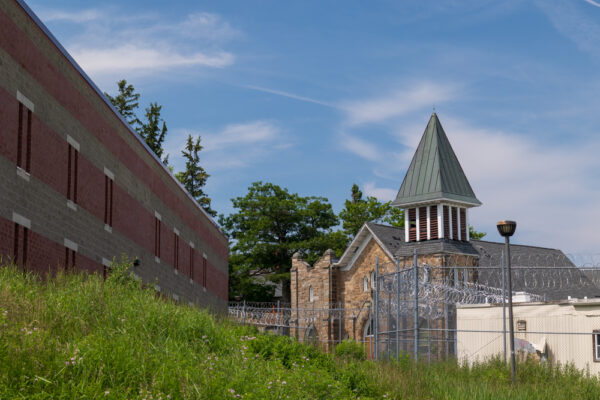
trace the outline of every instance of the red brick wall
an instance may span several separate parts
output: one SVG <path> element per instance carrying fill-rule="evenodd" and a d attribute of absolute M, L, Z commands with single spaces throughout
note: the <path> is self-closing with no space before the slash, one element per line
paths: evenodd
<path fill-rule="evenodd" d="M 205 217 L 198 218 L 189 208 L 191 204 L 186 204 L 177 197 L 157 175 L 129 146 L 94 109 L 87 99 L 78 91 L 74 88 L 70 81 L 57 70 L 54 66 L 19 29 L 7 15 L 0 11 L 0 46 L 45 88 L 59 103 L 105 146 L 118 157 L 120 161 L 153 191 L 169 208 L 177 213 L 182 220 L 189 222 L 190 226 L 222 257 L 226 258 L 228 254 L 227 242 L 222 238 L 218 239 L 207 225 L 212 223 Z"/>
<path fill-rule="evenodd" d="M 203 240 L 202 247 L 194 250 L 194 279 L 202 284 L 202 251 L 208 252 L 210 258 L 207 270 L 207 289 L 223 299 L 227 299 L 227 273 L 218 270 L 226 264 L 228 253 L 227 242 L 206 216 L 199 214 L 194 203 L 183 194 L 154 158 L 149 158 L 144 147 L 123 135 L 123 125 L 117 117 L 111 114 L 107 118 L 105 104 L 99 105 L 95 93 L 84 86 L 71 73 L 76 70 L 64 56 L 58 63 L 51 52 L 48 56 L 42 50 L 55 45 L 29 39 L 37 34 L 28 25 L 26 34 L 5 12 L 0 9 L 0 47 L 30 76 L 19 74 L 19 81 L 36 81 L 29 85 L 25 84 L 24 88 L 40 92 L 36 85 L 53 98 L 51 107 L 65 111 L 70 115 L 66 119 L 74 118 L 83 126 L 84 130 L 73 130 L 71 134 L 81 145 L 84 153 L 90 149 L 84 141 L 92 135 L 107 150 L 144 185 L 153 191 L 153 195 L 170 210 L 169 214 L 173 219 L 173 214 Z M 31 176 L 64 197 L 67 190 L 67 164 L 68 146 L 61 126 L 61 135 L 55 132 L 33 112 L 32 119 Z M 152 254 L 154 250 L 154 211 L 147 208 L 145 199 L 140 200 L 134 187 L 125 189 L 114 183 L 113 188 L 113 229 Z M 100 221 L 104 221 L 104 171 L 93 156 L 96 165 L 79 153 L 77 201 L 78 205 Z M 0 86 L 0 156 L 16 164 L 16 144 L 19 104 L 14 95 Z M 65 263 L 65 249 L 55 236 L 52 240 L 28 230 L 28 262 L 41 272 Z M 174 264 L 174 235 L 172 226 L 162 222 L 161 237 L 161 259 L 167 264 Z M 11 254 L 14 237 L 14 222 L 0 217 L 0 254 Z M 189 276 L 189 238 L 179 237 L 178 270 Z M 93 272 L 103 272 L 100 263 L 77 253 L 76 264 L 79 268 Z M 43 220 L 33 215 L 32 226 L 43 224 Z M 35 107 L 47 112 L 50 108 L 42 102 Z M 114 129 L 115 123 L 121 125 L 118 131 Z M 135 199 L 127 190 L 134 190 Z M 20 186 L 18 191 L 30 190 Z M 32 92 L 34 104 L 38 100 Z M 56 125 L 48 118 L 48 124 Z M 86 217 L 94 225 L 93 219 Z M 22 236 L 22 226 L 19 231 Z"/>

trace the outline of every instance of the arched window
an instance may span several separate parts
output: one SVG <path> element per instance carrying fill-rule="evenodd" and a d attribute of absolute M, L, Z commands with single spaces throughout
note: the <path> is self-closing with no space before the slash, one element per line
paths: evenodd
<path fill-rule="evenodd" d="M 369 290 L 368 283 L 368 277 L 366 276 L 364 276 L 363 281 L 363 291 L 366 292 Z"/>
<path fill-rule="evenodd" d="M 311 304 L 314 300 L 313 287 L 311 286 L 313 285 L 309 286 L 309 302 L 311 302 Z"/>
<path fill-rule="evenodd" d="M 373 272 L 375 271 L 371 272 L 371 277 L 370 275 L 371 283 L 371 288 L 374 289 L 376 288 L 375 276 L 375 272 Z"/>

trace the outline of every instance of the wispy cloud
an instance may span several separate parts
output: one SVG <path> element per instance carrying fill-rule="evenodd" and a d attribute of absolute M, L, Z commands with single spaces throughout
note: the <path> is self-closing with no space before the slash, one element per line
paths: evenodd
<path fill-rule="evenodd" d="M 252 164 L 258 163 L 267 158 L 269 154 L 291 146 L 284 136 L 281 128 L 275 122 L 259 120 L 245 123 L 227 125 L 218 131 L 208 131 L 181 130 L 169 139 L 169 143 L 175 143 L 178 145 L 168 149 L 169 153 L 174 155 L 170 158 L 175 164 L 179 164 L 182 145 L 188 135 L 201 136 L 201 143 L 204 148 L 202 152 L 203 159 L 202 164 L 209 173 L 215 171 L 246 167 Z"/>
<path fill-rule="evenodd" d="M 342 108 L 347 112 L 347 124 L 353 126 L 371 123 L 381 123 L 407 114 L 426 107 L 430 109 L 447 101 L 457 96 L 458 89 L 455 85 L 441 84 L 430 82 L 424 82 L 405 88 L 400 88 L 376 97 L 364 100 L 354 100 L 343 103 Z"/>
<path fill-rule="evenodd" d="M 594 6 L 599 7 L 600 7 L 600 3 L 597 2 L 592 0 L 583 0 L 586 2 Z"/>
<path fill-rule="evenodd" d="M 600 36 L 600 24 L 586 12 L 579 5 L 571 1 L 563 0 L 547 2 L 548 1 L 537 0 L 536 4 L 547 16 L 557 31 L 575 43 L 580 50 L 587 52 L 596 57 L 600 57 L 600 41 L 597 40 Z M 600 8 L 600 4 L 592 0 L 583 0 L 587 3 Z"/>
<path fill-rule="evenodd" d="M 367 196 L 371 196 L 376 198 L 380 201 L 386 202 L 395 199 L 398 189 L 389 188 L 381 187 L 377 187 L 374 182 L 368 182 L 363 185 L 363 189 Z"/>
<path fill-rule="evenodd" d="M 596 139 L 578 143 L 565 143 L 558 145 L 517 132 L 512 132 L 475 126 L 460 119 L 442 115 L 440 119 L 461 164 L 477 196 L 484 204 L 472 211 L 472 221 L 477 228 L 490 233 L 490 239 L 494 240 L 494 221 L 503 218 L 513 218 L 519 222 L 518 240 L 522 243 L 550 246 L 574 252 L 591 251 L 597 246 L 595 237 L 596 221 L 600 221 L 600 209 L 596 206 L 600 200 L 600 179 L 594 171 L 600 170 L 600 161 L 596 155 L 600 142 Z M 401 135 L 409 149 L 410 157 L 401 161 L 407 167 L 416 146 L 415 141 L 408 136 L 419 136 L 422 128 L 411 135 L 405 134 Z"/>
<path fill-rule="evenodd" d="M 41 19 L 46 22 L 57 21 L 66 21 L 76 23 L 84 23 L 97 20 L 103 16 L 102 12 L 96 9 L 87 9 L 89 10 L 73 11 L 51 10 L 47 11 L 43 11 L 39 14 Z"/>
<path fill-rule="evenodd" d="M 233 64 L 234 56 L 226 52 L 221 52 L 210 54 L 199 52 L 192 54 L 178 53 L 176 49 L 171 48 L 167 45 L 158 47 L 143 47 L 130 44 L 112 48 L 94 49 L 76 46 L 71 52 L 72 55 L 88 74 L 107 74 L 123 76 L 131 76 L 131 72 L 146 73 L 150 71 L 157 72 L 167 68 L 193 66 L 202 66 L 220 68 Z"/>
<path fill-rule="evenodd" d="M 75 11 L 52 10 L 48 9 L 41 11 L 41 19 L 47 22 L 66 21 L 76 23 L 81 33 L 62 39 L 63 44 L 82 68 L 97 80 L 107 76 L 115 80 L 125 75 L 132 80 L 135 76 L 162 73 L 167 69 L 180 68 L 222 68 L 232 65 L 235 61 L 234 54 L 224 49 L 222 45 L 242 34 L 218 15 L 204 12 L 191 13 L 178 21 L 170 21 L 161 16 L 149 14 L 145 15 L 123 16 L 122 10 L 112 8 L 105 10 L 92 9 Z"/>
<path fill-rule="evenodd" d="M 381 160 L 382 156 L 382 152 L 371 142 L 369 142 L 358 137 L 357 136 L 345 133 L 341 135 L 340 139 L 340 143 L 343 148 L 352 153 L 360 157 L 370 161 L 376 161 Z"/>
<path fill-rule="evenodd" d="M 266 88 L 258 86 L 246 85 L 245 88 L 271 94 L 285 97 L 304 102 L 313 103 L 332 108 L 338 108 L 338 106 L 333 103 L 331 103 L 291 93 L 279 90 Z"/>

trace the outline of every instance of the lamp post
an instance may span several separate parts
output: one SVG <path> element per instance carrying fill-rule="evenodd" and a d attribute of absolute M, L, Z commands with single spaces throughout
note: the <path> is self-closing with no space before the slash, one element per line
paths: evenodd
<path fill-rule="evenodd" d="M 516 380 L 515 363 L 514 338 L 513 305 L 512 302 L 512 285 L 511 262 L 509 238 L 513 235 L 516 229 L 516 222 L 506 220 L 504 221 L 499 221 L 497 224 L 498 233 L 505 238 L 505 256 L 508 278 L 508 289 L 509 311 L 509 330 L 511 369 L 511 377 L 513 384 Z"/>

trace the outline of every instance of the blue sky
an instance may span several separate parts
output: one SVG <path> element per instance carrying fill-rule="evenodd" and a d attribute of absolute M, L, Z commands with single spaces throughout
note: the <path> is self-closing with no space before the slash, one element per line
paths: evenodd
<path fill-rule="evenodd" d="M 600 253 L 597 225 L 600 221 L 600 89 L 600 3 L 592 0 L 520 1 L 299 1 L 112 1 L 55 0 L 51 3 L 30 0 L 29 5 L 103 91 L 114 92 L 115 82 L 124 77 L 142 94 L 141 105 L 156 101 L 163 105 L 163 115 L 169 127 L 166 149 L 176 170 L 183 169 L 180 151 L 188 134 L 202 135 L 204 167 L 211 176 L 206 188 L 215 209 L 224 214 L 232 211 L 230 198 L 246 194 L 246 189 L 254 180 L 271 181 L 301 194 L 327 197 L 338 212 L 355 181 L 365 193 L 386 201 L 394 198 L 434 106 L 477 196 L 484 205 L 471 211 L 471 223 L 491 240 L 500 240 L 494 222 L 508 218 L 518 220 L 516 242 L 560 248 L 569 253 Z"/>

